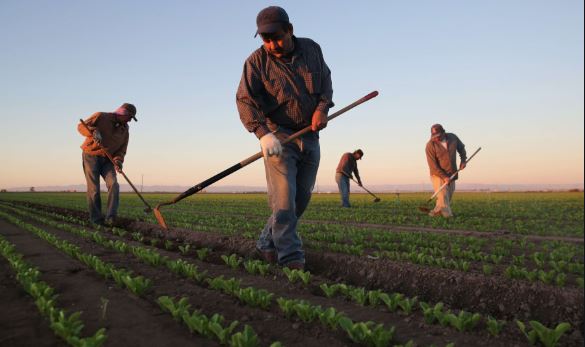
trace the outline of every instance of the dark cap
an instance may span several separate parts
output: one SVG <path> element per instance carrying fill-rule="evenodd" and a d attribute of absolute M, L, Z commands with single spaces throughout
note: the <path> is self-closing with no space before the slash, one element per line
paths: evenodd
<path fill-rule="evenodd" d="M 255 37 L 259 34 L 270 33 L 274 33 L 278 31 L 286 25 L 290 23 L 288 15 L 284 9 L 280 7 L 276 6 L 272 6 L 265 8 L 258 13 L 256 21 L 257 23 L 257 31 L 254 37 Z"/>
<path fill-rule="evenodd" d="M 363 157 L 364 154 L 362 150 L 360 149 L 355 150 L 353 153 L 355 154 L 359 154 L 361 158 L 362 157 Z"/>
<path fill-rule="evenodd" d="M 130 114 L 133 120 L 137 121 L 137 119 L 135 116 L 137 112 L 136 107 L 132 104 L 128 103 L 124 103 L 121 107 L 125 108 Z"/>

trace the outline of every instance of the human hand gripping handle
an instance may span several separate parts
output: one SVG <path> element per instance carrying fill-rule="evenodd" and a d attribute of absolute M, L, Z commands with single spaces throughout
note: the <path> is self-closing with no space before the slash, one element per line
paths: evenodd
<path fill-rule="evenodd" d="M 279 156 L 282 152 L 282 145 L 276 136 L 272 133 L 268 133 L 261 137 L 260 140 L 263 156 L 266 158 L 270 156 Z"/>
<path fill-rule="evenodd" d="M 327 125 L 328 120 L 327 118 L 327 114 L 321 111 L 317 110 L 316 109 L 312 116 L 312 119 L 311 130 L 315 132 L 324 129 Z"/>

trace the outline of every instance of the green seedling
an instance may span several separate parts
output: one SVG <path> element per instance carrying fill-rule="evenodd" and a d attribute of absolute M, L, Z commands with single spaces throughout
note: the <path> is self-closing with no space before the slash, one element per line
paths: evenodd
<path fill-rule="evenodd" d="M 259 307 L 265 310 L 269 309 L 272 302 L 272 297 L 275 295 L 263 289 L 258 289 L 251 287 L 247 287 L 249 288 L 239 289 L 236 295 L 241 301 L 253 307 Z"/>
<path fill-rule="evenodd" d="M 171 250 L 173 249 L 174 243 L 170 240 L 165 240 L 164 244 L 164 248 L 167 250 Z"/>
<path fill-rule="evenodd" d="M 488 315 L 486 323 L 488 332 L 493 336 L 498 336 L 506 323 L 506 321 L 502 320 L 498 320 Z"/>
<path fill-rule="evenodd" d="M 414 297 L 410 299 L 408 298 L 402 298 L 404 299 L 398 301 L 398 306 L 402 309 L 403 313 L 408 314 L 412 313 L 412 311 L 416 303 L 418 298 Z"/>
<path fill-rule="evenodd" d="M 151 284 L 150 279 L 146 279 L 142 276 L 132 277 L 128 275 L 122 277 L 122 281 L 131 292 L 138 296 L 140 296 L 146 292 L 150 288 Z"/>
<path fill-rule="evenodd" d="M 552 347 L 557 346 L 558 342 L 565 332 L 569 330 L 571 327 L 569 323 L 560 323 L 553 329 L 548 328 L 537 321 L 530 321 L 529 323 L 532 328 L 531 330 L 528 330 L 523 322 L 516 320 L 516 323 L 521 332 L 525 335 L 529 342 L 533 345 L 539 340 L 545 347 Z"/>
<path fill-rule="evenodd" d="M 293 309 L 297 315 L 302 321 L 307 323 L 311 322 L 319 317 L 319 313 L 321 312 L 321 308 L 319 306 L 315 307 L 306 302 L 301 300 L 301 301 L 296 302 Z"/>
<path fill-rule="evenodd" d="M 221 255 L 221 258 L 224 262 L 227 265 L 231 268 L 233 269 L 237 269 L 242 262 L 243 260 L 240 256 L 239 258 L 236 254 L 232 254 L 229 256 L 225 255 Z"/>
<path fill-rule="evenodd" d="M 338 289 L 339 288 L 335 285 L 328 285 L 325 283 L 324 283 L 319 286 L 327 298 L 332 298 L 336 293 Z"/>
<path fill-rule="evenodd" d="M 180 251 L 182 255 L 186 255 L 189 251 L 191 247 L 191 245 L 190 244 L 186 244 L 184 245 L 180 245 L 178 246 L 179 250 Z"/>
<path fill-rule="evenodd" d="M 461 310 L 457 316 L 451 313 L 447 314 L 446 318 L 449 322 L 449 324 L 461 332 L 472 330 L 479 322 L 482 316 L 478 313 L 472 314 L 468 312 Z"/>
<path fill-rule="evenodd" d="M 368 297 L 364 288 L 355 288 L 351 290 L 349 294 L 350 294 L 351 299 L 360 305 L 363 306 L 366 304 Z"/>
<path fill-rule="evenodd" d="M 493 266 L 488 264 L 484 264 L 482 267 L 482 270 L 485 275 L 491 275 L 493 272 Z"/>
<path fill-rule="evenodd" d="M 209 320 L 208 325 L 208 335 L 209 332 L 219 340 L 220 344 L 227 344 L 232 334 L 232 332 L 239 323 L 238 321 L 234 321 L 224 328 L 222 324 L 224 320 L 223 316 L 218 314 L 214 314 Z"/>
<path fill-rule="evenodd" d="M 386 306 L 390 312 L 395 312 L 398 307 L 399 302 L 404 298 L 404 295 L 399 293 L 393 293 L 389 295 L 385 293 L 381 293 L 379 297 Z"/>
<path fill-rule="evenodd" d="M 190 306 L 188 302 L 188 298 L 186 297 L 181 298 L 176 304 L 173 299 L 167 296 L 162 296 L 158 298 L 158 302 L 161 308 L 165 311 L 170 312 L 174 319 L 181 322 L 183 316 L 188 313 Z"/>
<path fill-rule="evenodd" d="M 295 312 L 294 309 L 295 304 L 296 304 L 295 300 L 290 299 L 286 299 L 281 297 L 277 299 L 277 302 L 281 310 L 285 315 L 287 319 L 290 319 Z"/>
<path fill-rule="evenodd" d="M 210 253 L 212 251 L 208 248 L 205 247 L 197 250 L 196 251 L 197 255 L 199 260 L 204 261 Z"/>
<path fill-rule="evenodd" d="M 238 332 L 232 335 L 229 342 L 230 347 L 255 347 L 259 346 L 258 337 L 254 331 L 249 325 L 245 325 L 244 329 L 240 332 Z"/>
<path fill-rule="evenodd" d="M 336 329 L 339 323 L 339 319 L 344 316 L 342 312 L 337 312 L 334 307 L 330 307 L 318 313 L 319 320 L 320 320 L 322 324 L 328 326 L 328 327 L 333 330 L 337 330 Z"/>

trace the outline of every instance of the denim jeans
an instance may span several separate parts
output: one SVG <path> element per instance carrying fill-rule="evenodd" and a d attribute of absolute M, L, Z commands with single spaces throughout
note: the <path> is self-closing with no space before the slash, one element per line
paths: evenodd
<path fill-rule="evenodd" d="M 83 152 L 82 157 L 83 168 L 87 184 L 87 200 L 90 219 L 92 223 L 100 224 L 104 222 L 104 218 L 101 209 L 100 182 L 100 176 L 104 178 L 108 192 L 107 212 L 105 218 L 110 219 L 116 217 L 119 204 L 119 185 L 117 181 L 116 172 L 114 166 L 107 157 L 90 155 Z"/>
<path fill-rule="evenodd" d="M 301 240 L 297 232 L 297 223 L 308 205 L 316 179 L 320 158 L 320 148 L 317 134 L 308 134 L 298 141 L 284 145 L 280 157 L 272 156 L 264 159 L 269 202 L 272 212 L 257 242 L 257 248 L 262 251 L 276 251 L 279 265 L 285 265 L 292 262 L 304 263 L 305 259 Z"/>
<path fill-rule="evenodd" d="M 339 192 L 341 196 L 342 207 L 350 207 L 349 197 L 350 191 L 350 186 L 349 177 L 346 176 L 341 173 L 336 173 L 335 179 L 338 185 Z"/>
<path fill-rule="evenodd" d="M 436 215 L 440 214 L 445 217 L 452 217 L 453 215 L 452 211 L 450 206 L 455 189 L 456 184 L 453 179 L 441 192 L 439 192 L 436 197 L 436 204 L 434 208 L 430 213 L 432 215 Z M 431 179 L 435 193 L 445 181 L 441 177 L 432 175 Z"/>

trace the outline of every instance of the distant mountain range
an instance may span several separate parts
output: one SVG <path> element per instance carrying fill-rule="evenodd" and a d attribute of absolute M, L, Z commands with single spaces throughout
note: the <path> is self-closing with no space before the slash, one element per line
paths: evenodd
<path fill-rule="evenodd" d="M 490 191 L 494 192 L 501 191 L 564 191 L 577 189 L 582 191 L 584 188 L 584 183 L 566 184 L 484 184 L 462 183 L 457 185 L 457 191 Z M 387 185 L 376 185 L 366 186 L 370 191 L 381 193 L 433 191 L 431 184 L 405 184 L 393 185 L 389 184 Z M 82 184 L 77 185 L 47 186 L 1 188 L 9 192 L 21 192 L 30 191 L 32 187 L 37 192 L 86 192 L 86 186 Z M 266 186 L 211 186 L 203 191 L 213 193 L 233 193 L 256 192 L 266 192 Z M 149 192 L 183 192 L 190 188 L 189 186 L 167 185 L 150 185 L 152 186 L 137 187 L 138 191 Z M 333 185 L 319 185 L 315 187 L 315 192 L 324 193 L 337 193 L 337 186 Z M 120 184 L 120 188 L 122 192 L 131 192 L 132 190 L 130 186 L 126 184 Z M 352 184 L 352 192 L 360 193 L 361 189 Z M 102 190 L 105 190 L 105 184 L 102 184 Z"/>

